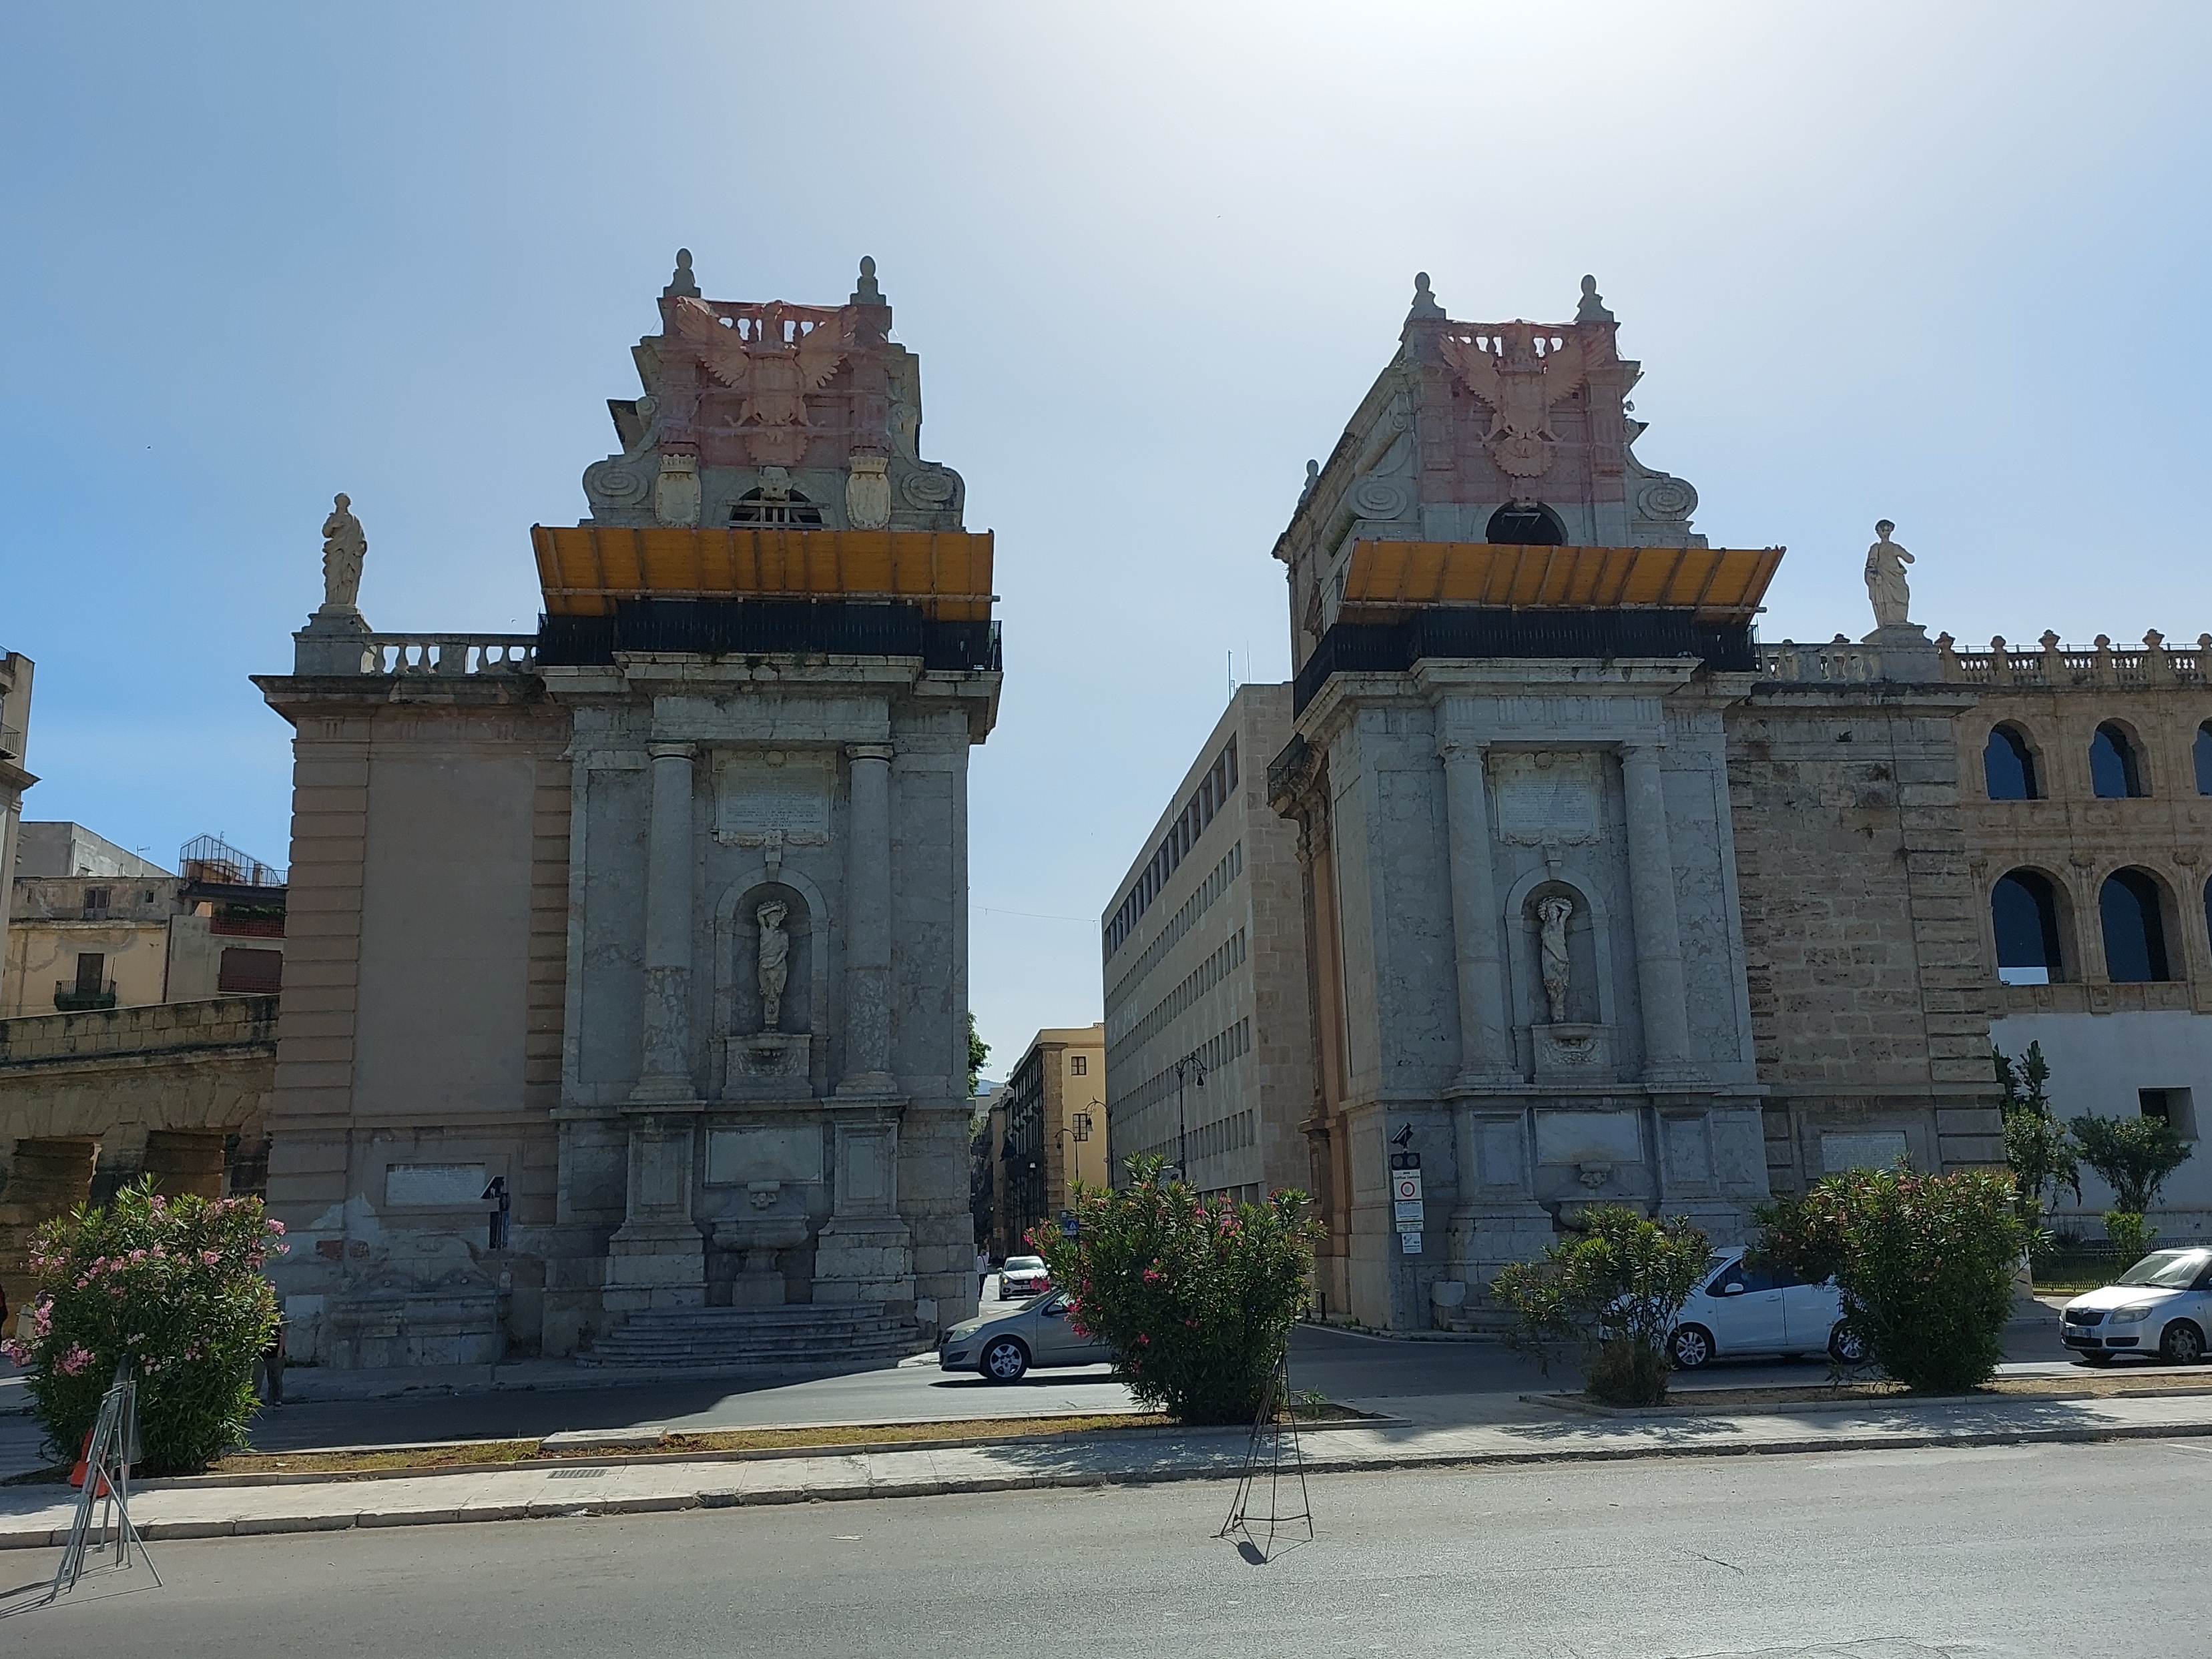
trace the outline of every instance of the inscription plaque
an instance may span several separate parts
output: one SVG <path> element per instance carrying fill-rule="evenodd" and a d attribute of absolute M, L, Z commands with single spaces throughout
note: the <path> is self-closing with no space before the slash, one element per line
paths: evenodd
<path fill-rule="evenodd" d="M 772 751 L 724 755 L 716 762 L 716 836 L 726 842 L 776 834 L 792 842 L 823 841 L 828 835 L 835 776 L 835 757 L 825 752 Z"/>

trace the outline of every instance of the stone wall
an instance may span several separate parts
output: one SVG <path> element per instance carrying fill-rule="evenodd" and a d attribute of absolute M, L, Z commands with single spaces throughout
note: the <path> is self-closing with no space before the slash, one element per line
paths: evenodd
<path fill-rule="evenodd" d="M 0 1021 L 0 1284 L 11 1307 L 21 1307 L 31 1285 L 20 1270 L 23 1246 L 38 1224 L 143 1174 L 155 1175 L 165 1190 L 219 1196 L 226 1191 L 226 1148 L 235 1142 L 247 1164 L 264 1139 L 276 1051 L 277 998 L 257 995 Z"/>
<path fill-rule="evenodd" d="M 1972 692 L 1932 685 L 1792 686 L 1767 683 L 1728 714 L 1728 769 L 1758 1073 L 1770 1091 L 1765 1113 L 1769 1179 L 1776 1191 L 1796 1190 L 1836 1167 L 1907 1153 L 1919 1168 L 2002 1164 L 1979 933 L 1960 812 L 1955 723 L 1973 701 Z"/>

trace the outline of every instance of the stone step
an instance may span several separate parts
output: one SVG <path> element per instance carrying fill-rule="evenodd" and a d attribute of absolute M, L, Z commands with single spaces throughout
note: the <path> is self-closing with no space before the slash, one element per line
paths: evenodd
<path fill-rule="evenodd" d="M 879 1304 L 799 1304 L 746 1308 L 708 1306 L 653 1310 L 632 1316 L 629 1328 L 689 1325 L 722 1326 L 765 1326 L 785 1323 L 883 1322 L 889 1318 Z"/>
<path fill-rule="evenodd" d="M 590 1352 L 577 1355 L 577 1363 L 586 1366 L 704 1364 L 767 1369 L 896 1360 L 925 1347 L 910 1323 L 886 1316 L 880 1304 L 789 1304 L 757 1308 L 698 1307 L 647 1310 L 601 1338 Z"/>

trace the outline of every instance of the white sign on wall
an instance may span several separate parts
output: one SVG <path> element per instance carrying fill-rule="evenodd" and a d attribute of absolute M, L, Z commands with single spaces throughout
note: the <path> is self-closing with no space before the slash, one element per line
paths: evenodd
<path fill-rule="evenodd" d="M 387 1166 L 385 1200 L 388 1206 L 473 1206 L 480 1202 L 488 1183 L 487 1167 L 481 1163 L 459 1164 L 394 1164 Z"/>
<path fill-rule="evenodd" d="M 715 765 L 716 836 L 726 842 L 779 831 L 787 839 L 825 837 L 829 830 L 835 780 L 835 756 L 823 751 L 769 750 L 720 755 Z"/>

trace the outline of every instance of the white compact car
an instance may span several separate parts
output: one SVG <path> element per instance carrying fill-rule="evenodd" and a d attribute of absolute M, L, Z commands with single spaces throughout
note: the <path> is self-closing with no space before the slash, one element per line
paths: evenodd
<path fill-rule="evenodd" d="M 2061 1339 L 2087 1363 L 2102 1364 L 2124 1352 L 2157 1358 L 2173 1364 L 2194 1364 L 2205 1358 L 2208 1332 L 2212 1332 L 2212 1249 L 2195 1248 L 2157 1250 L 2135 1263 L 2113 1283 L 2072 1299 L 2062 1311 Z"/>
<path fill-rule="evenodd" d="M 1690 1295 L 1681 1310 L 1669 1346 L 1677 1368 L 1694 1370 L 1718 1358 L 1826 1352 L 1841 1364 L 1858 1364 L 1868 1357 L 1862 1340 L 1841 1327 L 1841 1295 L 1834 1282 L 1807 1283 L 1778 1264 L 1747 1264 L 1742 1248 L 1714 1252 L 1711 1270 Z"/>

